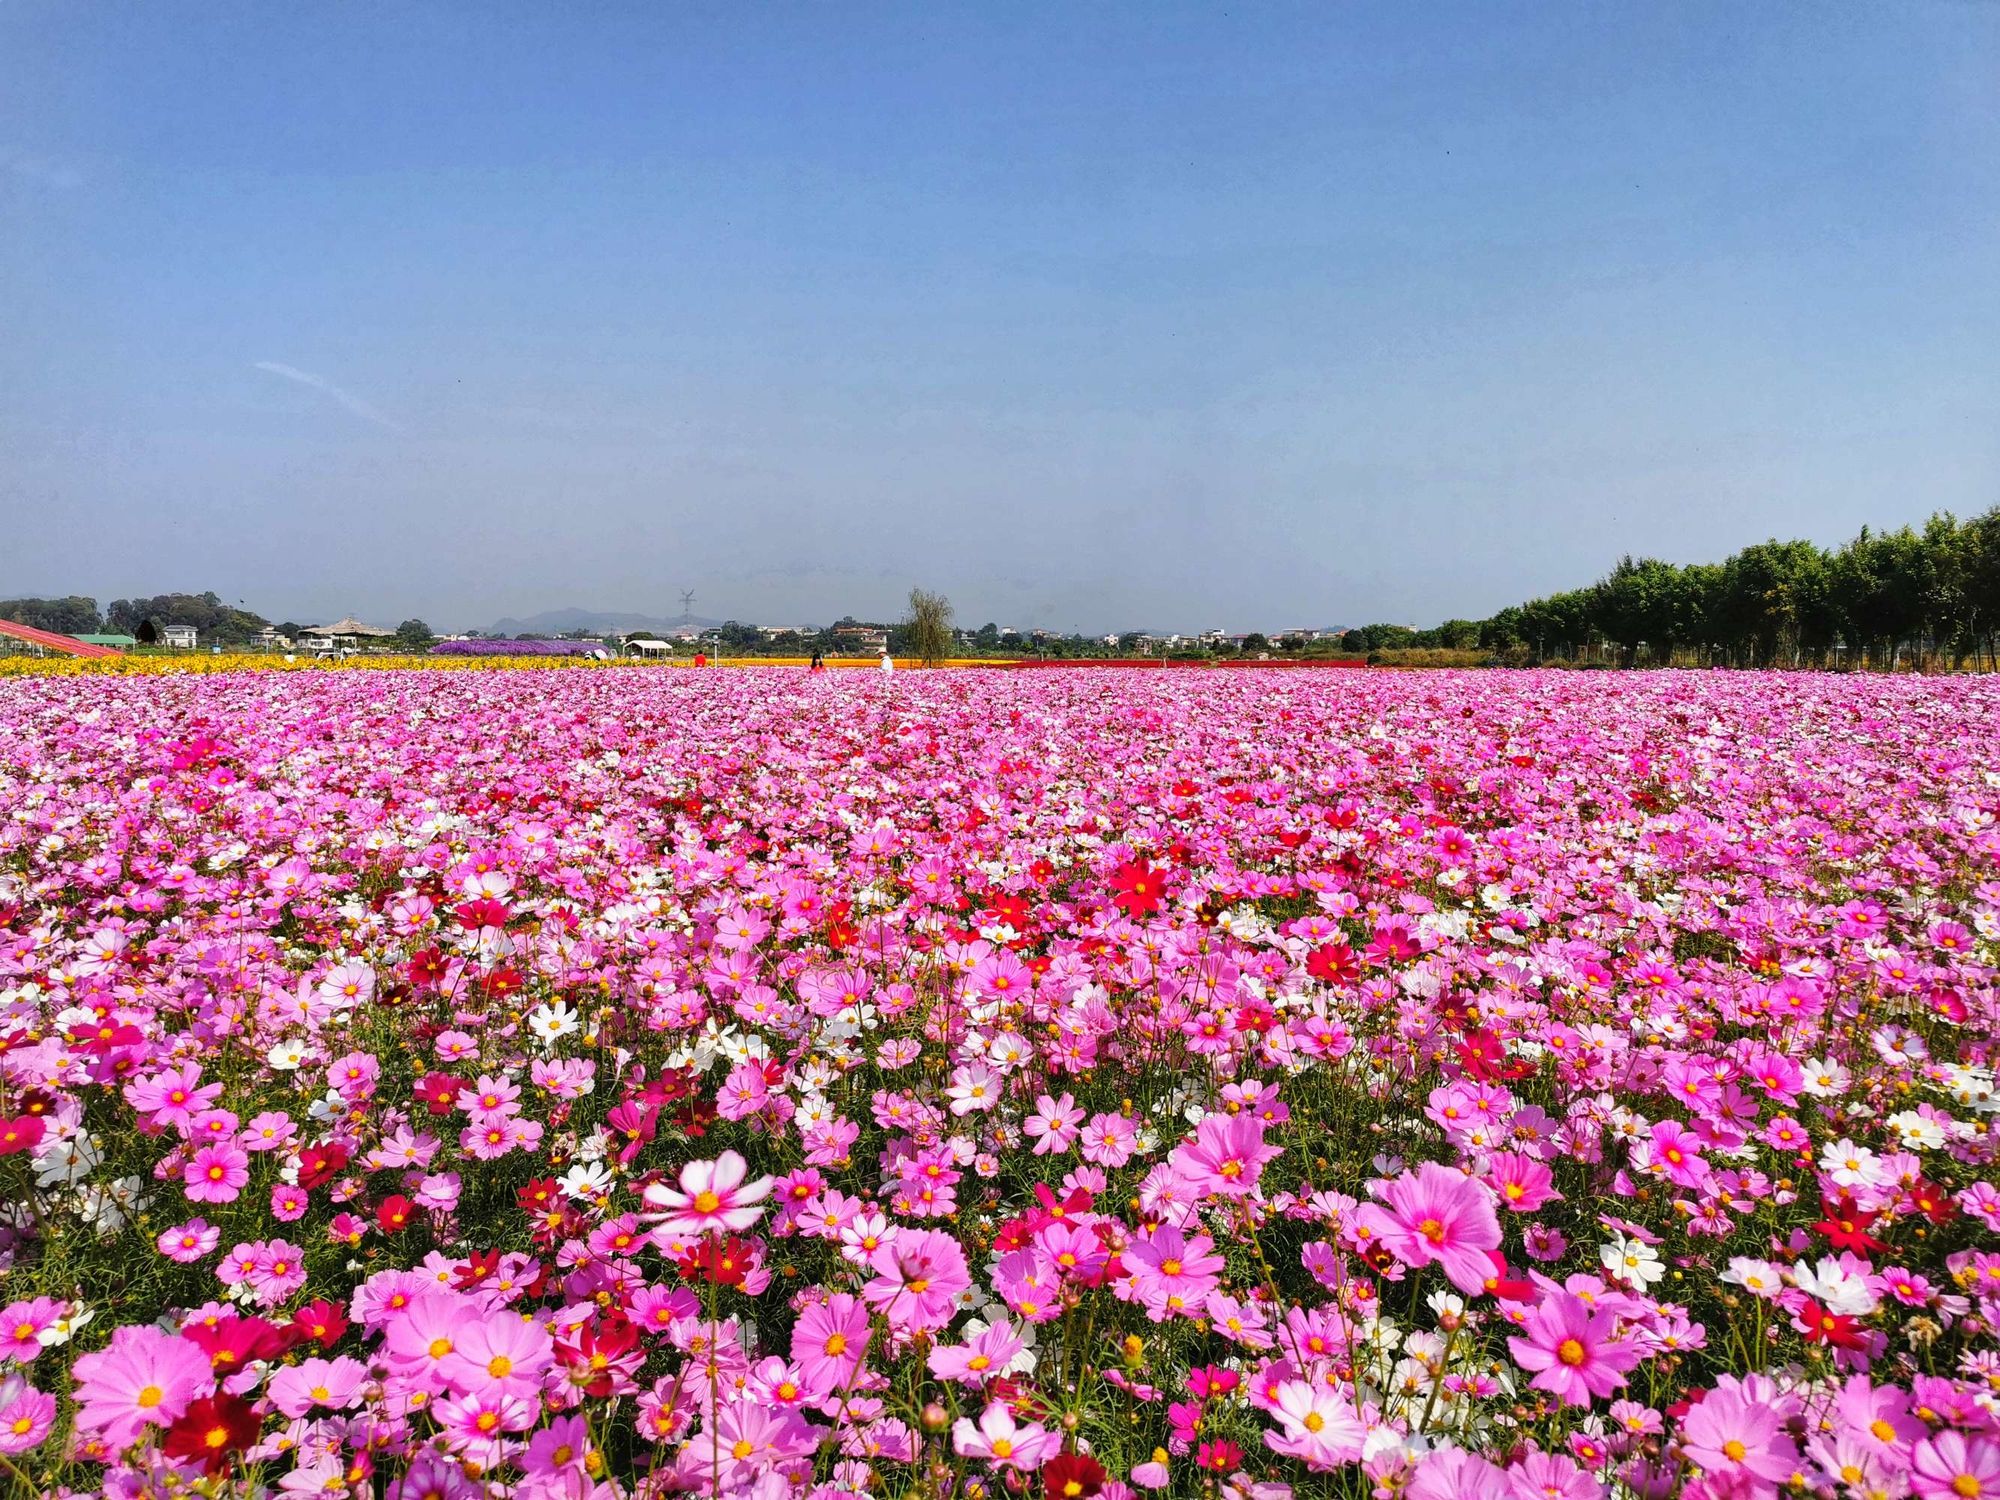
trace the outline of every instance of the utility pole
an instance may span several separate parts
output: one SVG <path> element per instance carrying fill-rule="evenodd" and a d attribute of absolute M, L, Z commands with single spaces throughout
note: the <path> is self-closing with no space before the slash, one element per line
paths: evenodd
<path fill-rule="evenodd" d="M 697 596 L 693 589 L 686 589 L 681 592 L 682 611 L 684 620 L 691 622 L 692 616 L 692 604 Z"/>

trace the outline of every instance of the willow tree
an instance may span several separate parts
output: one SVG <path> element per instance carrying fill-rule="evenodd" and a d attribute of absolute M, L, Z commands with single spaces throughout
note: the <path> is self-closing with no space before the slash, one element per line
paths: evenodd
<path fill-rule="evenodd" d="M 910 651 L 927 667 L 942 666 L 951 653 L 953 608 L 943 595 L 914 587 L 909 596 L 909 616 L 904 629 Z"/>

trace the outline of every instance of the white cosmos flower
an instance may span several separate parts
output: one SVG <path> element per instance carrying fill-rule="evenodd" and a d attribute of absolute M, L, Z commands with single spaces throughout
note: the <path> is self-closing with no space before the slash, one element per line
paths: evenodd
<path fill-rule="evenodd" d="M 1945 1145 L 1946 1134 L 1936 1121 L 1913 1110 L 1905 1110 L 1889 1116 L 1886 1122 L 1898 1135 L 1906 1147 L 1914 1150 L 1933 1149 Z"/>
<path fill-rule="evenodd" d="M 1877 1154 L 1845 1137 L 1823 1147 L 1819 1159 L 1820 1168 L 1836 1186 L 1850 1189 L 1876 1186 L 1883 1178 Z"/>
<path fill-rule="evenodd" d="M 562 1038 L 579 1030 L 580 1024 L 577 1015 L 565 1001 L 559 1001 L 541 1004 L 527 1016 L 527 1023 L 545 1047 L 549 1047 Z"/>
<path fill-rule="evenodd" d="M 580 1201 L 594 1198 L 609 1190 L 614 1180 L 610 1172 L 600 1160 L 573 1164 L 558 1180 L 558 1186 L 569 1197 Z"/>
<path fill-rule="evenodd" d="M 1831 1258 L 1822 1258 L 1814 1268 L 1801 1264 L 1792 1268 L 1791 1277 L 1794 1286 L 1820 1302 L 1829 1311 L 1840 1316 L 1862 1316 L 1874 1311 L 1879 1299 L 1870 1291 L 1866 1279 L 1851 1273 Z"/>
<path fill-rule="evenodd" d="M 1612 1275 L 1642 1288 L 1661 1280 L 1665 1274 L 1665 1267 L 1655 1249 L 1639 1239 L 1618 1235 L 1599 1249 L 1600 1264 Z"/>

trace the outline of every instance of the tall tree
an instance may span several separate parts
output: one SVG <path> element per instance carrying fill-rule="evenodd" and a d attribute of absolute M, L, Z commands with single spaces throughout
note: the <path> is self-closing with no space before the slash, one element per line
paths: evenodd
<path fill-rule="evenodd" d="M 941 666 L 951 655 L 953 608 L 943 594 L 913 587 L 909 596 L 908 613 L 902 632 L 909 652 L 926 666 Z"/>

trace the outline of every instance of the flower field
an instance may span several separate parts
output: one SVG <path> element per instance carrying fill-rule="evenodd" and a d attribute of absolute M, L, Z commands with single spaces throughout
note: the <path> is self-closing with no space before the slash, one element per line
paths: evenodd
<path fill-rule="evenodd" d="M 2000 1497 L 2000 1191 L 1993 1083 L 2000 920 L 2000 688 L 1985 680 L 1698 674 L 1116 672 L 845 674 L 567 671 L 252 672 L 0 678 L 0 1494 L 270 1494 L 564 1500 L 685 1493 L 743 1497 L 1508 1497 Z"/>

